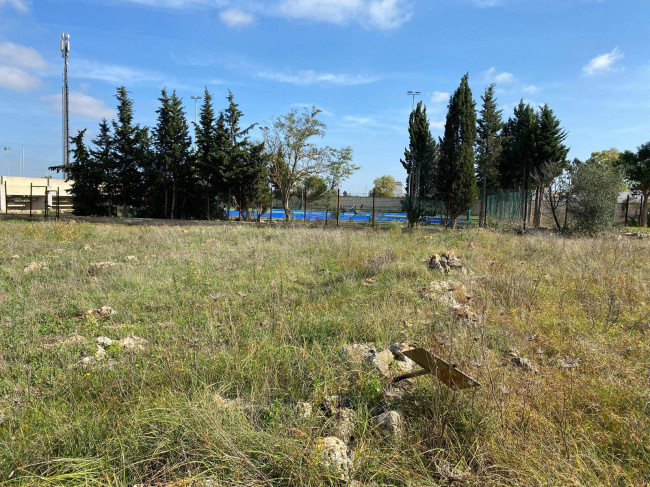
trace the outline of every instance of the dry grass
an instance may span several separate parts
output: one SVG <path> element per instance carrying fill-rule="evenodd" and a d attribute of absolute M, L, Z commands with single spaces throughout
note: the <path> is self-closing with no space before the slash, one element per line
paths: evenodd
<path fill-rule="evenodd" d="M 0 222 L 0 485 L 198 485 L 210 477 L 218 485 L 339 485 L 339 481 L 314 461 L 309 448 L 323 432 L 319 421 L 299 419 L 294 407 L 299 400 L 318 405 L 326 394 L 346 394 L 358 410 L 353 479 L 374 485 L 432 486 L 437 485 L 647 485 L 650 468 L 650 263 L 649 240 L 516 235 L 476 230 L 428 234 L 387 231 L 251 227 L 136 227 L 83 224 Z M 367 421 L 384 380 L 371 369 L 356 366 L 340 357 L 343 344 L 373 341 L 380 347 L 412 339 L 460 365 L 484 384 L 476 393 L 455 393 L 423 377 L 398 405 L 406 420 L 406 436 L 402 441 L 386 438 Z M 435 279 L 460 280 L 473 293 L 472 308 L 483 318 L 477 323 L 455 320 L 444 305 L 417 292 Z M 79 362 L 95 353 L 95 337 L 123 338 L 133 335 L 147 340 L 144 352 L 130 351 L 116 345 L 107 348 L 108 358 L 84 367 Z M 425 262 L 429 254 L 450 249 L 466 261 L 469 273 L 444 276 L 429 271 Z M 537 371 L 526 371 L 509 363 L 504 354 L 510 349 L 529 359 Z M 110 305 L 116 313 L 103 318 L 87 315 L 86 310 Z M 23 272 L 31 261 L 47 263 L 41 270 Z M 113 266 L 90 268 L 96 262 L 115 262 Z M 369 276 L 377 278 L 377 284 L 362 285 Z M 219 397 L 236 400 L 226 408 Z M 67 339 L 74 333 L 86 340 Z"/>

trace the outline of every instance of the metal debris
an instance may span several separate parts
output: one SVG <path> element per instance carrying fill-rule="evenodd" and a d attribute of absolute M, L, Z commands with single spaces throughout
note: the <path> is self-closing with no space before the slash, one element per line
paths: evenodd
<path fill-rule="evenodd" d="M 403 380 L 428 374 L 434 375 L 443 383 L 452 389 L 459 390 L 475 387 L 481 387 L 480 383 L 456 368 L 455 364 L 450 364 L 439 357 L 422 348 L 416 348 L 409 350 L 403 350 L 402 354 L 424 368 L 423 369 L 405 374 L 395 378 L 392 382 L 398 382 Z"/>

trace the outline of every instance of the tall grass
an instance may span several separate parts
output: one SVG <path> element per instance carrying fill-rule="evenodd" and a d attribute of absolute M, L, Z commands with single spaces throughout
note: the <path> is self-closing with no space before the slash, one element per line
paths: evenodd
<path fill-rule="evenodd" d="M 415 486 L 440 485 L 645 485 L 650 471 L 650 348 L 646 328 L 650 290 L 650 242 L 638 239 L 541 237 L 481 231 L 423 233 L 419 232 L 252 227 L 138 227 L 84 224 L 0 222 L 0 485 L 198 485 L 210 478 L 213 485 L 338 485 L 340 481 L 320 465 L 311 450 L 316 439 L 328 433 L 318 415 L 307 420 L 296 414 L 296 402 L 311 402 L 316 410 L 327 394 L 347 395 L 357 411 L 353 478 L 366 484 Z M 375 428 L 369 416 L 380 400 L 376 386 L 387 382 L 371 368 L 348 361 L 339 352 L 346 343 L 374 342 L 379 348 L 413 339 L 475 375 L 484 386 L 473 393 L 455 393 L 424 377 L 394 406 L 404 413 L 406 427 L 403 439 L 391 439 Z M 482 317 L 480 324 L 456 320 L 443 303 L 424 298 L 417 290 L 435 279 L 455 279 L 473 293 L 472 308 Z M 148 340 L 142 353 L 109 346 L 107 358 L 84 368 L 79 361 L 94 354 L 98 335 L 118 339 L 133 335 Z M 427 269 L 428 255 L 452 249 L 466 262 L 468 274 L 437 275 Z M 531 360 L 537 372 L 526 372 L 507 361 L 509 349 Z M 110 305 L 116 313 L 104 318 L 88 316 L 86 310 Z M 48 263 L 45 269 L 25 274 L 24 267 L 34 261 Z M 115 262 L 113 266 L 89 273 L 89 265 L 98 262 Z M 377 277 L 377 284 L 362 285 L 367 277 Z M 75 333 L 86 340 L 65 340 Z"/>

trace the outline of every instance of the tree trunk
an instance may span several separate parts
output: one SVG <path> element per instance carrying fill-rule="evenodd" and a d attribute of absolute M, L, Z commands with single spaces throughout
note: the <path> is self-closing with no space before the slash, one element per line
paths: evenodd
<path fill-rule="evenodd" d="M 480 210 L 479 221 L 479 226 L 485 227 L 486 217 L 486 205 L 487 201 L 486 188 L 486 178 L 484 175 L 483 180 L 483 189 L 482 193 Z"/>
<path fill-rule="evenodd" d="M 556 201 L 553 196 L 552 189 L 551 187 L 548 188 L 549 194 L 549 204 L 551 211 L 553 217 L 558 230 L 559 231 L 561 231 L 561 226 L 558 218 L 557 211 L 559 204 L 559 196 Z"/>
<path fill-rule="evenodd" d="M 450 220 L 450 227 L 452 230 L 456 228 L 456 223 L 458 216 L 452 216 Z"/>
<path fill-rule="evenodd" d="M 650 196 L 650 192 L 643 194 L 641 209 L 641 213 L 640 224 L 641 227 L 647 227 L 648 225 L 648 218 L 647 220 L 648 212 L 648 204 Z"/>
<path fill-rule="evenodd" d="M 172 198 L 171 213 L 170 218 L 174 220 L 176 212 L 177 194 L 177 189 L 176 182 L 175 180 L 173 181 Z"/>
<path fill-rule="evenodd" d="M 287 192 L 283 192 L 282 197 L 283 211 L 284 209 L 285 215 L 285 221 L 289 222 L 290 220 L 290 215 L 289 200 L 290 194 L 287 190 Z"/>

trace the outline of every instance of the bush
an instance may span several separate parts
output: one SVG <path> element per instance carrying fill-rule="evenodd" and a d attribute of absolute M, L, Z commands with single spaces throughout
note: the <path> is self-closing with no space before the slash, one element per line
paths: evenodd
<path fill-rule="evenodd" d="M 577 166 L 574 172 L 572 180 L 572 194 L 574 198 L 574 202 L 571 206 L 570 210 L 578 229 L 591 231 L 605 229 L 611 227 L 614 223 L 617 200 L 622 186 L 621 176 L 611 167 L 606 165 L 585 163 Z"/>

